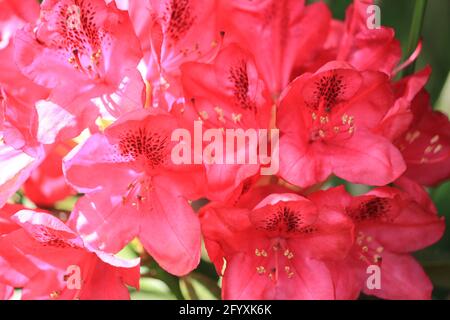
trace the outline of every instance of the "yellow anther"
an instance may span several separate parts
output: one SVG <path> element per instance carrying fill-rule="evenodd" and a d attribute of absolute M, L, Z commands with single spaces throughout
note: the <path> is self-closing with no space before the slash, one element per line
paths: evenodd
<path fill-rule="evenodd" d="M 200 111 L 199 114 L 203 120 L 207 120 L 209 117 L 208 113 L 205 111 Z"/>
<path fill-rule="evenodd" d="M 430 145 L 431 146 L 428 146 L 425 150 L 425 154 L 428 154 L 432 152 L 434 148 L 434 147 Z"/>
<path fill-rule="evenodd" d="M 258 266 L 256 269 L 258 274 L 264 274 L 266 271 L 264 267 L 262 266 Z"/>
<path fill-rule="evenodd" d="M 442 150 L 442 145 L 440 144 L 436 146 L 434 150 L 434 154 L 436 154 Z"/>
<path fill-rule="evenodd" d="M 342 124 L 345 124 L 343 125 L 347 124 L 348 119 L 348 115 L 346 114 L 344 114 L 341 119 L 342 119 Z"/>
<path fill-rule="evenodd" d="M 436 143 L 439 139 L 440 138 L 439 135 L 436 135 L 432 137 L 430 141 L 431 145 L 432 144 Z"/>
<path fill-rule="evenodd" d="M 232 119 L 235 124 L 236 124 L 240 123 L 242 118 L 242 114 L 238 114 L 232 113 Z"/>

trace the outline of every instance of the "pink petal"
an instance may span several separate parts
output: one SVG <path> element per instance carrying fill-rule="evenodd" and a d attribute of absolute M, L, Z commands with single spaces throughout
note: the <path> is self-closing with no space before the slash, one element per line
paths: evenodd
<path fill-rule="evenodd" d="M 167 190 L 165 186 L 159 183 L 155 179 L 155 189 L 147 203 L 143 215 L 141 212 L 141 230 L 139 236 L 145 248 L 165 270 L 176 275 L 183 275 L 189 273 L 198 265 L 200 257 L 200 226 L 199 221 L 186 199 Z"/>
<path fill-rule="evenodd" d="M 367 294 L 374 295 L 383 299 L 403 300 L 407 299 L 416 300 L 431 299 L 431 295 L 433 287 L 431 282 L 421 266 L 414 258 L 406 254 L 396 254 L 387 252 L 383 254 L 383 259 L 381 271 L 381 289 L 377 289 L 369 290 L 366 286 L 363 291 Z"/>

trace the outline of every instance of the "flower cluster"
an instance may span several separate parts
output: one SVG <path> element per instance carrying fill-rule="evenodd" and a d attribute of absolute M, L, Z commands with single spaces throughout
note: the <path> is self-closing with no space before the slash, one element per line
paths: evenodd
<path fill-rule="evenodd" d="M 24 299 L 129 299 L 128 286 L 139 287 L 141 261 L 120 259 L 116 254 L 137 237 L 145 250 L 165 271 L 177 276 L 187 275 L 200 263 L 202 238 L 208 254 L 222 280 L 223 299 L 357 299 L 361 292 L 386 299 L 430 299 L 433 284 L 411 253 L 439 241 L 446 227 L 424 187 L 437 185 L 450 177 L 450 124 L 446 116 L 433 110 L 424 87 L 432 71 L 429 67 L 396 81 L 398 74 L 418 57 L 420 43 L 414 55 L 401 65 L 401 47 L 390 27 L 369 28 L 366 22 L 370 1 L 355 0 L 347 10 L 344 21 L 335 20 L 324 2 L 308 4 L 299 0 L 44 0 L 0 1 L 0 299 L 9 299 L 18 287 Z M 251 160 L 255 141 L 245 134 L 251 130 L 279 130 L 279 136 L 261 135 L 269 144 L 255 148 L 257 153 L 279 155 L 279 169 L 270 175 L 261 174 L 271 164 L 263 157 Z M 66 219 L 55 214 L 54 203 L 76 194 L 77 202 Z M 197 135 L 196 122 L 207 130 L 199 143 L 173 138 L 178 129 Z M 371 186 L 366 194 L 352 195 L 342 186 L 330 186 L 331 180 Z M 367 269 L 373 267 L 381 272 L 381 285 L 367 286 Z M 226 137 L 231 132 L 244 133 L 243 146 L 229 144 Z M 195 213 L 191 202 L 206 198 L 209 203 Z M 26 204 L 10 201 L 18 191 L 28 199 Z M 226 140 L 226 152 L 220 156 L 218 145 Z M 174 153 L 181 153 L 182 161 L 174 161 Z M 221 161 L 225 158 L 250 161 Z"/>

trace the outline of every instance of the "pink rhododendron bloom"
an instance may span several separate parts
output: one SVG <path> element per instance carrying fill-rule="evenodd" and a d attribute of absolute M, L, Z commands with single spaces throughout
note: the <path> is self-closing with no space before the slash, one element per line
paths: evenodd
<path fill-rule="evenodd" d="M 28 23 L 34 23 L 39 17 L 39 4 L 33 0 L 25 0 L 20 2 L 12 0 L 5 0 L 0 3 L 0 71 L 0 86 L 16 98 L 28 102 L 33 102 L 38 99 L 45 98 L 48 93 L 46 90 L 35 84 L 20 72 L 20 71 L 14 63 L 11 63 L 14 57 L 14 36 L 17 30 L 21 28 Z"/>
<path fill-rule="evenodd" d="M 352 66 L 359 70 L 372 70 L 385 72 L 390 75 L 401 59 L 401 51 L 400 42 L 395 37 L 395 33 L 394 29 L 382 26 L 379 28 L 373 28 L 369 29 L 370 19 L 369 13 L 374 13 L 368 9 L 373 4 L 373 0 L 355 0 L 351 6 L 347 8 L 344 30 L 343 34 L 338 42 L 337 53 L 335 59 L 349 62 Z"/>
<path fill-rule="evenodd" d="M 38 167 L 45 157 L 45 149 L 38 140 L 39 124 L 37 117 L 37 112 L 34 105 L 13 96 L 0 89 L 0 158 L 2 170 L 0 170 L 0 207 L 6 202 L 8 198 L 14 194 L 28 178 L 33 170 Z M 32 87 L 26 88 L 32 90 Z"/>
<path fill-rule="evenodd" d="M 202 209 L 201 217 L 202 227 L 208 253 L 220 273 L 225 268 L 223 282 L 223 299 L 332 299 L 335 295 L 330 271 L 322 260 L 327 259 L 343 259 L 352 243 L 352 225 L 343 212 L 321 206 L 320 196 L 316 202 L 295 194 L 272 194 L 264 199 L 254 208 L 232 208 L 213 203 Z"/>
<path fill-rule="evenodd" d="M 122 113 L 136 108 L 142 104 L 143 81 L 136 68 L 142 56 L 138 39 L 126 12 L 118 10 L 114 2 L 107 5 L 103 0 L 88 1 L 80 0 L 46 0 L 41 5 L 41 14 L 37 24 L 30 24 L 18 31 L 15 41 L 15 61 L 23 73 L 38 84 L 53 89 L 52 94 L 41 109 L 48 109 L 52 111 L 41 111 L 40 115 L 45 112 L 60 120 L 61 127 L 52 128 L 57 131 L 67 127 L 75 128 L 75 132 L 65 136 L 61 140 L 74 137 L 93 122 L 98 115 L 98 110 L 93 105 L 100 106 L 100 111 L 117 117 Z M 55 139 L 48 138 L 44 143 L 53 143 Z"/>
<path fill-rule="evenodd" d="M 448 297 L 438 264 L 429 269 L 428 262 L 445 256 L 446 240 L 431 248 L 444 234 L 445 202 L 450 176 L 450 124 L 446 107 L 449 86 L 445 85 L 440 97 L 431 97 L 427 91 L 437 92 L 446 72 L 434 49 L 440 33 L 430 40 L 427 7 L 439 11 L 446 5 L 415 1 L 408 41 L 404 26 L 394 21 L 394 4 L 370 0 L 352 0 L 346 9 L 329 1 L 267 0 L 0 0 L 0 300 L 23 299 L 137 299 L 153 297 L 199 298 L 248 299 L 365 299 L 369 296 L 384 299 L 424 299 Z M 178 313 L 193 314 L 190 304 Z M 249 310 L 237 306 L 239 315 Z M 399 30 L 381 24 L 402 26 Z M 433 111 L 435 100 L 441 111 Z"/>
<path fill-rule="evenodd" d="M 21 28 L 27 23 L 31 23 L 38 19 L 39 15 L 39 5 L 35 1 L 27 0 L 22 3 L 27 6 L 27 10 L 17 2 L 8 0 L 0 2 L 0 10 L 2 13 L 0 17 L 0 118 L 0 135 L 7 144 L 17 149 L 21 149 L 25 147 L 32 147 L 37 145 L 36 136 L 36 132 L 38 125 L 35 104 L 38 100 L 47 98 L 49 94 L 48 90 L 34 83 L 22 74 L 15 64 L 12 63 L 14 51 L 14 36 L 17 30 Z"/>
<path fill-rule="evenodd" d="M 90 194 L 78 203 L 72 222 L 82 234 L 92 240 L 92 244 L 106 251 L 116 252 L 135 237 L 139 237 L 145 248 L 163 268 L 172 273 L 180 275 L 188 273 L 198 264 L 200 256 L 200 228 L 198 219 L 189 205 L 187 196 L 196 186 L 196 172 L 192 168 L 174 165 L 171 160 L 171 148 L 175 144 L 171 140 L 171 132 L 178 127 L 176 119 L 167 115 L 152 115 L 143 110 L 127 115 L 105 130 L 105 134 L 97 134 L 92 136 L 81 146 L 69 155 L 65 161 L 65 172 L 68 180 L 77 190 Z M 92 170 L 100 173 L 92 177 Z"/>
<path fill-rule="evenodd" d="M 278 97 L 289 82 L 295 69 L 311 60 L 324 42 L 328 31 L 331 15 L 327 7 L 322 2 L 306 6 L 304 1 L 289 0 L 285 1 L 265 0 L 251 2 L 240 0 L 222 1 L 224 13 L 221 20 L 221 27 L 225 33 L 225 40 L 231 42 L 235 41 L 244 48 L 252 52 L 255 57 L 257 66 L 273 97 Z"/>
<path fill-rule="evenodd" d="M 422 90 L 412 102 L 411 110 L 412 108 L 413 118 L 411 124 L 403 136 L 397 139 L 396 143 L 401 151 L 407 165 L 406 176 L 424 185 L 430 186 L 435 185 L 450 178 L 450 123 L 446 115 L 438 111 L 433 111 L 428 93 Z"/>
<path fill-rule="evenodd" d="M 21 228 L 0 238 L 2 257 L 5 250 L 9 251 L 6 257 L 7 266 L 20 275 L 13 281 L 12 285 L 22 287 L 22 299 L 129 299 L 129 294 L 125 284 L 137 287 L 139 286 L 139 259 L 132 261 L 125 261 L 103 252 L 94 250 L 84 244 L 82 239 L 73 231 L 58 219 L 46 213 L 23 210 L 11 217 Z M 79 272 L 79 284 L 73 283 L 77 288 L 72 288 L 69 282 L 73 276 L 78 276 L 75 272 Z M 0 259 L 0 269 L 4 270 L 4 262 Z"/>
<path fill-rule="evenodd" d="M 147 73 L 146 77 L 151 87 L 149 99 L 149 104 L 169 109 L 175 101 L 179 101 L 182 96 L 180 84 L 180 67 L 183 63 L 192 61 L 205 62 L 209 61 L 218 53 L 223 35 L 220 31 L 217 20 L 218 8 L 218 0 L 205 1 L 199 0 L 148 0 L 142 1 L 130 0 L 130 7 L 132 16 L 136 15 L 136 12 L 145 12 L 145 31 L 141 31 L 146 39 L 150 36 L 151 45 L 149 59 L 147 63 Z M 144 40 L 143 44 L 144 50 L 148 45 L 148 40 Z"/>
<path fill-rule="evenodd" d="M 97 89 L 110 86 L 114 88 L 128 72 L 136 67 L 141 57 L 138 43 L 127 14 L 117 9 L 114 2 L 107 5 L 101 0 L 88 1 L 80 0 L 46 0 L 41 5 L 41 16 L 36 26 L 30 25 L 17 32 L 16 43 L 16 61 L 23 72 L 37 83 L 50 88 L 60 88 L 67 89 L 73 87 L 73 83 L 84 90 Z"/>
<path fill-rule="evenodd" d="M 224 128 L 222 140 L 225 144 L 225 129 L 269 129 L 272 107 L 271 99 L 263 81 L 259 76 L 252 56 L 235 45 L 230 45 L 223 49 L 211 64 L 193 62 L 184 64 L 181 68 L 183 89 L 188 104 L 176 106 L 174 113 L 187 123 L 200 119 L 204 130 L 219 128 Z M 259 171 L 260 163 L 248 164 L 232 164 L 226 163 L 225 159 L 218 159 L 215 163 L 205 164 L 207 179 L 207 197 L 211 199 L 225 199 L 246 179 L 254 175 Z M 236 145 L 234 150 L 236 154 L 244 152 L 248 155 L 250 148 L 256 147 L 247 142 L 245 150 Z M 202 148 L 207 148 L 206 143 Z"/>
<path fill-rule="evenodd" d="M 414 186 L 413 182 L 402 180 L 400 184 L 405 190 L 389 187 L 382 187 L 375 189 L 364 195 L 352 198 L 341 188 L 335 189 L 329 202 L 338 207 L 345 206 L 348 215 L 355 224 L 355 230 L 356 240 L 350 253 L 344 261 L 334 262 L 331 268 L 335 272 L 336 298 L 341 299 L 350 299 L 357 298 L 360 291 L 386 299 L 431 299 L 432 285 L 419 263 L 409 253 L 426 247 L 438 241 L 442 236 L 445 226 L 444 220 L 438 216 L 435 208 L 425 191 L 419 186 Z M 381 269 L 381 284 L 380 288 L 369 289 L 366 284 L 367 275 L 366 270 L 369 265 L 378 265 Z"/>
<path fill-rule="evenodd" d="M 106 0 L 107 3 L 111 2 L 115 2 L 117 6 L 120 10 L 124 10 L 128 11 L 134 30 L 139 39 L 140 44 L 142 52 L 143 52 L 145 61 L 149 61 L 150 57 L 152 53 L 152 38 L 149 34 L 149 30 L 151 30 L 154 23 L 154 16 L 152 13 L 150 2 L 147 0 Z"/>
<path fill-rule="evenodd" d="M 304 187 L 323 181 L 332 173 L 351 182 L 375 185 L 383 185 L 391 182 L 400 176 L 405 170 L 405 164 L 400 153 L 389 140 L 372 131 L 381 121 L 392 105 L 394 99 L 386 74 L 371 71 L 359 72 L 347 65 L 337 62 L 331 62 L 314 74 L 305 74 L 293 81 L 281 98 L 277 118 L 277 125 L 281 130 L 280 153 L 286 155 L 280 158 L 280 175 L 289 182 Z"/>
<path fill-rule="evenodd" d="M 391 85 L 394 95 L 394 102 L 392 106 L 385 115 L 378 127 L 376 131 L 395 143 L 400 137 L 406 133 L 411 125 L 413 120 L 413 116 L 412 105 L 413 101 L 419 97 L 429 78 L 431 71 L 431 67 L 426 67 L 421 71 L 409 76 L 405 77 Z"/>

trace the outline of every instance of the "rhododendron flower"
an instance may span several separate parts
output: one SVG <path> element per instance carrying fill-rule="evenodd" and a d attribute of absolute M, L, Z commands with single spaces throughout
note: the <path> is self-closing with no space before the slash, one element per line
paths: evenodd
<path fill-rule="evenodd" d="M 322 260 L 327 259 L 343 259 L 352 243 L 352 224 L 342 211 L 322 207 L 319 199 L 315 202 L 295 194 L 273 194 L 263 199 L 254 209 L 225 207 L 218 204 L 211 204 L 202 209 L 201 220 L 207 250 L 219 273 L 225 268 L 223 282 L 223 299 L 332 299 L 335 295 L 330 271 Z"/>
<path fill-rule="evenodd" d="M 331 15 L 324 3 L 317 3 L 306 6 L 305 1 L 289 0 L 284 1 L 270 0 L 264 0 L 251 2 L 241 0 L 221 1 L 224 13 L 221 17 L 221 28 L 225 33 L 225 42 L 236 42 L 254 55 L 257 66 L 272 96 L 276 99 L 288 84 L 295 69 L 310 61 L 325 41 L 329 26 Z"/>
<path fill-rule="evenodd" d="M 146 77 L 151 87 L 151 104 L 163 108 L 170 109 L 173 103 L 181 98 L 182 94 L 179 81 L 180 67 L 183 63 L 191 61 L 206 62 L 211 60 L 217 53 L 223 37 L 219 29 L 217 21 L 218 7 L 218 0 L 205 1 L 197 0 L 151 0 L 139 1 L 131 0 L 130 6 L 134 11 L 148 11 L 147 18 L 151 20 L 146 22 L 147 29 L 145 34 L 150 36 L 151 46 L 151 52 L 150 59 L 147 64 L 147 73 Z M 144 44 L 146 47 L 147 40 Z"/>
<path fill-rule="evenodd" d="M 72 88 L 75 82 L 78 88 L 86 90 L 103 88 L 101 86 L 114 86 L 123 79 L 128 71 L 135 69 L 141 57 L 139 45 L 126 12 L 119 11 L 113 2 L 108 5 L 102 0 L 87 1 L 79 0 L 46 0 L 41 5 L 41 16 L 36 26 L 30 25 L 17 32 L 16 41 L 16 61 L 23 72 L 37 83 L 50 88 Z"/>
<path fill-rule="evenodd" d="M 14 36 L 17 30 L 21 28 L 27 23 L 33 23 L 39 18 L 39 4 L 33 0 L 26 0 L 19 2 L 12 0 L 5 0 L 0 3 L 0 12 L 2 12 L 0 19 L 0 86 L 16 98 L 29 102 L 33 102 L 40 98 L 44 98 L 49 93 L 39 86 L 35 84 L 29 79 L 21 73 L 15 64 L 11 62 L 14 56 Z"/>
<path fill-rule="evenodd" d="M 373 132 L 393 104 L 393 94 L 389 86 L 388 77 L 381 72 L 359 72 L 344 63 L 331 62 L 314 74 L 305 74 L 293 81 L 280 99 L 280 107 L 277 114 L 277 125 L 281 130 L 280 153 L 286 155 L 280 158 L 280 175 L 286 180 L 303 188 L 325 180 L 332 173 L 351 182 L 375 185 L 383 185 L 391 182 L 400 176 L 405 170 L 405 164 L 400 153 L 388 139 Z"/>
<path fill-rule="evenodd" d="M 45 128 L 44 124 L 38 122 L 38 113 L 34 105 L 17 98 L 0 89 L 0 158 L 2 165 L 2 169 L 0 172 L 0 207 L 6 202 L 9 197 L 13 195 L 28 178 L 33 170 L 37 168 L 44 159 L 46 151 L 44 147 L 39 140 L 39 131 Z M 32 90 L 32 86 L 27 88 Z"/>
<path fill-rule="evenodd" d="M 21 228 L 0 238 L 0 249 L 10 268 L 22 276 L 16 278 L 12 285 L 22 287 L 22 299 L 129 299 L 129 294 L 125 284 L 139 288 L 139 259 L 128 261 L 122 260 L 103 252 L 94 250 L 84 244 L 81 238 L 61 221 L 46 213 L 23 210 L 11 217 Z M 74 279 L 75 288 L 71 287 L 71 277 L 80 275 L 80 279 Z M 0 269 L 4 269 L 4 263 L 0 259 Z M 2 251 L 9 251 L 6 255 Z"/>
<path fill-rule="evenodd" d="M 70 113 L 75 118 L 70 125 L 74 126 L 73 122 L 80 121 L 85 128 L 97 118 L 97 109 L 91 106 L 94 100 L 115 117 L 142 104 L 143 82 L 136 68 L 142 56 L 138 40 L 127 13 L 119 10 L 113 1 L 108 5 L 102 0 L 89 1 L 67 0 L 46 0 L 41 5 L 41 15 L 37 24 L 31 24 L 18 31 L 15 41 L 15 60 L 21 71 L 39 85 L 54 89 L 48 103 L 54 110 L 53 114 Z M 92 114 L 87 123 L 83 122 L 88 111 Z"/>
<path fill-rule="evenodd" d="M 413 115 L 412 121 L 409 127 L 403 136 L 398 138 L 396 142 L 404 157 L 407 167 L 406 176 L 424 185 L 433 186 L 450 178 L 450 123 L 446 115 L 438 111 L 433 111 L 427 91 L 421 91 L 412 102 L 411 108 Z"/>
<path fill-rule="evenodd" d="M 223 128 L 222 139 L 225 143 L 225 129 L 269 129 L 272 107 L 271 100 L 263 81 L 259 76 L 251 55 L 234 45 L 230 45 L 222 50 L 221 52 L 211 64 L 206 64 L 194 62 L 183 64 L 181 68 L 183 89 L 188 103 L 184 105 L 178 105 L 174 107 L 174 113 L 185 122 L 191 123 L 199 118 L 202 122 L 203 130 Z M 211 199 L 225 199 L 246 179 L 256 174 L 260 167 L 260 163 L 248 164 L 227 164 L 224 159 L 217 159 L 214 163 L 205 164 L 208 186 L 206 196 Z M 235 148 L 234 153 L 249 153 L 249 148 L 256 147 L 247 142 L 244 150 Z M 231 155 L 222 155 L 227 157 Z"/>
<path fill-rule="evenodd" d="M 138 299 L 151 297 L 202 298 L 247 299 L 365 299 L 367 295 L 383 299 L 424 299 L 448 297 L 441 283 L 440 266 L 427 275 L 428 260 L 443 257 L 446 243 L 415 253 L 437 242 L 444 234 L 444 209 L 450 171 L 450 124 L 446 107 L 447 85 L 439 97 L 430 97 L 427 91 L 435 92 L 446 65 L 440 65 L 427 34 L 426 1 L 415 1 L 408 40 L 402 30 L 381 25 L 397 24 L 387 10 L 394 5 L 371 0 L 353 0 L 342 17 L 345 8 L 329 1 L 271 0 L 0 0 L 0 299 Z M 415 64 L 424 48 L 426 67 L 419 71 Z M 192 315 L 191 305 L 178 312 Z M 432 110 L 435 99 L 441 112 Z M 137 291 L 142 279 L 143 293 Z M 141 259 L 122 260 L 124 256 Z"/>
<path fill-rule="evenodd" d="M 370 21 L 369 13 L 373 12 L 369 7 L 374 4 L 372 0 L 356 0 L 348 8 L 346 12 L 344 31 L 338 42 L 335 59 L 349 62 L 352 66 L 361 71 L 368 70 L 381 71 L 391 75 L 401 58 L 401 51 L 400 42 L 395 37 L 395 33 L 394 29 L 382 26 L 369 29 Z"/>
<path fill-rule="evenodd" d="M 36 146 L 36 131 L 38 126 L 35 105 L 38 100 L 47 98 L 49 94 L 48 90 L 34 83 L 22 74 L 15 64 L 11 63 L 13 56 L 14 35 L 16 31 L 27 23 L 34 22 L 39 16 L 39 4 L 32 0 L 23 1 L 29 8 L 26 10 L 16 2 L 8 0 L 0 2 L 0 10 L 2 13 L 0 17 L 0 125 L 0 136 L 7 144 L 12 146 L 17 149 Z"/>
<path fill-rule="evenodd" d="M 386 299 L 431 299 L 432 285 L 419 263 L 409 253 L 426 247 L 438 241 L 442 236 L 445 226 L 444 220 L 438 216 L 435 208 L 425 191 L 419 186 L 414 186 L 413 182 L 402 180 L 398 183 L 406 190 L 389 187 L 383 187 L 377 188 L 364 195 L 352 198 L 341 188 L 336 189 L 331 194 L 335 198 L 329 202 L 338 207 L 345 206 L 348 216 L 352 219 L 356 226 L 355 230 L 356 240 L 350 253 L 344 261 L 333 262 L 330 269 L 335 271 L 336 298 L 341 299 L 353 299 L 358 297 L 360 291 Z M 380 288 L 369 289 L 366 283 L 367 274 L 365 269 L 372 265 L 378 265 L 381 269 L 381 284 Z"/>
<path fill-rule="evenodd" d="M 405 77 L 391 85 L 395 100 L 393 105 L 388 111 L 380 123 L 376 131 L 395 143 L 401 136 L 405 134 L 411 125 L 413 120 L 413 116 L 412 105 L 413 101 L 419 97 L 429 78 L 431 71 L 431 67 L 426 67 L 421 71 L 409 76 Z"/>
<path fill-rule="evenodd" d="M 80 192 L 91 193 L 88 197 L 81 199 L 71 219 L 81 233 L 92 240 L 92 244 L 106 251 L 116 252 L 137 236 L 142 242 L 146 250 L 169 272 L 180 275 L 188 273 L 198 264 L 200 256 L 200 228 L 198 219 L 187 201 L 188 191 L 192 193 L 196 183 L 196 172 L 192 168 L 174 165 L 171 159 L 171 151 L 174 144 L 171 140 L 172 131 L 178 127 L 177 121 L 173 117 L 166 115 L 152 115 L 145 111 L 138 111 L 125 116 L 106 129 L 105 134 L 95 134 L 65 159 L 65 171 L 68 181 Z M 100 173 L 92 177 L 92 169 Z"/>
<path fill-rule="evenodd" d="M 149 34 L 149 29 L 150 31 L 154 22 L 154 17 L 152 17 L 152 12 L 150 2 L 147 0 L 106 0 L 106 3 L 115 2 L 117 6 L 120 10 L 128 11 L 134 30 L 139 39 L 141 49 L 144 55 L 145 61 L 149 61 L 152 50 L 152 38 Z"/>

